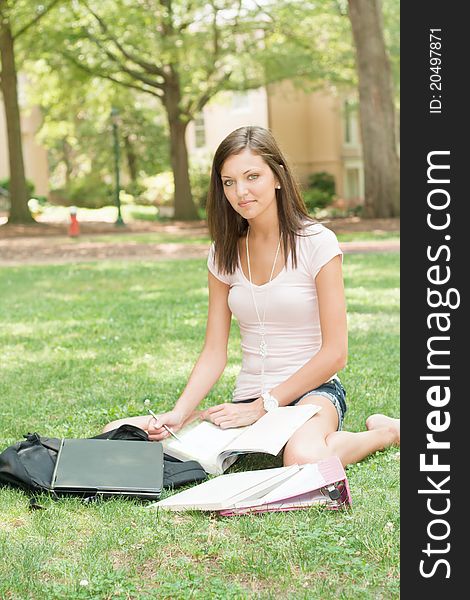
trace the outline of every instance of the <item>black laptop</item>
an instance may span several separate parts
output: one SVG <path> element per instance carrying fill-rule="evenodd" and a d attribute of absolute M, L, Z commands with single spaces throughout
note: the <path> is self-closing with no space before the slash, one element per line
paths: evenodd
<path fill-rule="evenodd" d="M 121 495 L 132 497 L 147 498 L 152 500 L 160 498 L 163 482 L 163 448 L 160 442 L 141 442 L 121 440 L 77 439 L 62 439 L 59 450 L 50 488 L 59 493 L 112 496 Z"/>

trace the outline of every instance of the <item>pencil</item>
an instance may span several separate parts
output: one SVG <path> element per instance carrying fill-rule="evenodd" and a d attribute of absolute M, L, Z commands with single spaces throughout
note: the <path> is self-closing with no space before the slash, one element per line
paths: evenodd
<path fill-rule="evenodd" d="M 162 424 L 163 428 L 166 428 L 164 429 L 177 440 L 181 442 L 182 441 L 166 424 Z M 148 409 L 148 413 L 156 420 L 158 421 L 158 416 L 150 409 Z"/>

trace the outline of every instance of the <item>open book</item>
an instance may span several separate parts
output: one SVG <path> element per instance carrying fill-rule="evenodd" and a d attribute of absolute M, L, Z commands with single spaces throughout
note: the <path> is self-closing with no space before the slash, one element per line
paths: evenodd
<path fill-rule="evenodd" d="M 199 510 L 218 511 L 221 515 L 226 516 L 273 511 L 282 511 L 299 509 L 318 504 L 322 504 L 329 508 L 341 508 L 351 504 L 351 497 L 345 472 L 338 457 L 334 456 L 314 464 L 310 464 L 225 474 L 183 491 L 151 505 L 153 507 L 176 511 L 189 510 Z"/>
<path fill-rule="evenodd" d="M 181 460 L 197 460 L 209 474 L 221 474 L 236 461 L 239 455 L 249 453 L 264 453 L 276 456 L 284 446 L 296 430 L 321 409 L 320 405 L 309 405 L 281 407 L 268 412 L 256 422 L 249 426 L 237 428 L 223 429 L 209 422 L 193 422 L 177 433 L 179 440 L 172 438 L 168 438 L 163 441 L 164 453 Z"/>

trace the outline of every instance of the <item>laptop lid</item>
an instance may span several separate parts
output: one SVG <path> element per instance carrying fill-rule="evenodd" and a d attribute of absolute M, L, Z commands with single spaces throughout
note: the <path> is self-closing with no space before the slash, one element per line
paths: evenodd
<path fill-rule="evenodd" d="M 161 443 L 155 442 L 142 442 L 122 440 L 74 439 L 63 439 L 59 451 L 51 486 L 55 491 L 90 491 L 152 497 L 160 495 L 163 482 L 163 448 Z"/>

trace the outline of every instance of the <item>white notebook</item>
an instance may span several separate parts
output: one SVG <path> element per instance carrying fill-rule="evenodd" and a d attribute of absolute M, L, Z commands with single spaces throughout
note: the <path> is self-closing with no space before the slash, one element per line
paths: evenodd
<path fill-rule="evenodd" d="M 318 463 L 242 472 L 221 475 L 151 505 L 153 507 L 174 511 L 195 510 L 217 511 L 221 514 L 227 516 L 251 513 L 300 509 L 320 503 L 330 508 L 338 508 L 350 505 L 351 501 L 346 475 L 338 457 L 333 456 Z"/>
<path fill-rule="evenodd" d="M 219 477 L 215 477 L 194 487 L 190 488 L 151 505 L 153 507 L 160 507 L 172 510 L 210 510 L 214 511 L 234 506 L 235 502 L 242 502 L 265 494 L 266 490 L 270 490 L 299 470 L 297 464 L 290 467 L 283 467 L 254 471 L 250 471 L 227 474 Z"/>
<path fill-rule="evenodd" d="M 179 440 L 168 438 L 163 442 L 164 452 L 173 457 L 182 460 L 197 460 L 209 474 L 221 474 L 236 461 L 239 455 L 249 453 L 263 453 L 277 455 L 297 429 L 321 409 L 320 405 L 308 405 L 285 407 L 281 407 L 268 412 L 256 422 L 249 426 L 237 428 L 223 429 L 209 422 L 194 422 L 177 433 Z"/>

